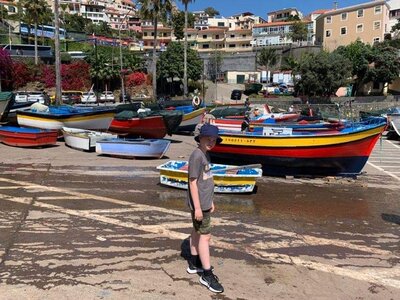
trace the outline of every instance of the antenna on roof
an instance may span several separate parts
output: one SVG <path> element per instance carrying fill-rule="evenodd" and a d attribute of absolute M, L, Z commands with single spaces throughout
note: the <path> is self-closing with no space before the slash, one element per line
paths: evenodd
<path fill-rule="evenodd" d="M 335 11 L 338 7 L 338 1 L 334 1 L 333 3 L 333 7 Z"/>

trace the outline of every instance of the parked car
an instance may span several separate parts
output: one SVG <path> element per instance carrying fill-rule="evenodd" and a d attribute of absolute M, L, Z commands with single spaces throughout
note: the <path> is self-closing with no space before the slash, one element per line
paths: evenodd
<path fill-rule="evenodd" d="M 86 92 L 88 93 L 83 93 L 81 102 L 84 103 L 95 103 L 97 102 L 97 98 L 95 93 L 93 92 Z"/>
<path fill-rule="evenodd" d="M 114 92 L 108 91 L 103 92 L 100 96 L 99 100 L 101 101 L 99 102 L 110 102 L 115 103 L 115 97 L 113 93 Z"/>
<path fill-rule="evenodd" d="M 231 95 L 231 100 L 241 100 L 242 95 L 242 91 L 240 90 L 232 90 Z"/>
<path fill-rule="evenodd" d="M 42 104 L 44 104 L 48 101 L 47 96 L 44 92 L 36 91 L 23 91 L 25 92 L 17 91 L 15 95 L 15 101 L 16 103 L 29 102 L 38 102 Z"/>
<path fill-rule="evenodd" d="M 27 102 L 28 100 L 28 92 L 18 91 L 15 94 L 15 102 L 18 103 Z"/>
<path fill-rule="evenodd" d="M 81 91 L 62 91 L 62 99 L 63 103 L 73 105 L 71 104 L 76 104 L 81 103 L 83 95 L 83 92 Z"/>

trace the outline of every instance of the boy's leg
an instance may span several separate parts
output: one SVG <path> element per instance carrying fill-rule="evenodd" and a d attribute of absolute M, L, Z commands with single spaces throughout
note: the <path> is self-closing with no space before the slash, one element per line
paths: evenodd
<path fill-rule="evenodd" d="M 198 233 L 193 229 L 190 238 L 190 251 L 192 256 L 196 256 L 200 254 L 198 254 L 198 249 L 200 234 Z"/>
<path fill-rule="evenodd" d="M 199 239 L 198 246 L 198 251 L 202 264 L 204 270 L 210 270 L 211 268 L 210 257 L 209 242 L 211 238 L 211 234 L 201 234 Z"/>

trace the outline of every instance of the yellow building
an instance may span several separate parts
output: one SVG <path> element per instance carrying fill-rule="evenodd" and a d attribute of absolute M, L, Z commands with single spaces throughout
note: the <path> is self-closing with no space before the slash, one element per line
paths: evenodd
<path fill-rule="evenodd" d="M 172 28 L 163 26 L 159 24 L 157 27 L 157 33 L 156 46 L 157 50 L 161 50 L 161 51 L 165 50 L 165 49 L 171 41 L 172 37 Z M 148 50 L 153 49 L 154 41 L 154 27 L 153 25 L 142 25 L 143 41 L 144 50 Z M 151 22 L 148 22 L 147 24 L 151 24 Z"/>
<path fill-rule="evenodd" d="M 384 40 L 384 34 L 391 31 L 388 27 L 389 17 L 389 7 L 386 1 L 371 1 L 371 2 L 329 11 L 319 16 L 316 20 L 316 43 L 322 45 L 325 50 L 332 51 L 341 46 L 348 45 L 358 39 L 365 43 L 373 44 Z"/>

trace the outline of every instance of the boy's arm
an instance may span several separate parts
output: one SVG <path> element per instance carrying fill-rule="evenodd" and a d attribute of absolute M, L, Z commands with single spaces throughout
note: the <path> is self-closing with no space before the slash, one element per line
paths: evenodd
<path fill-rule="evenodd" d="M 199 195 L 197 183 L 197 179 L 195 178 L 190 178 L 189 181 L 191 197 L 193 202 L 195 218 L 197 221 L 201 221 L 203 218 L 202 210 L 201 209 Z"/>

